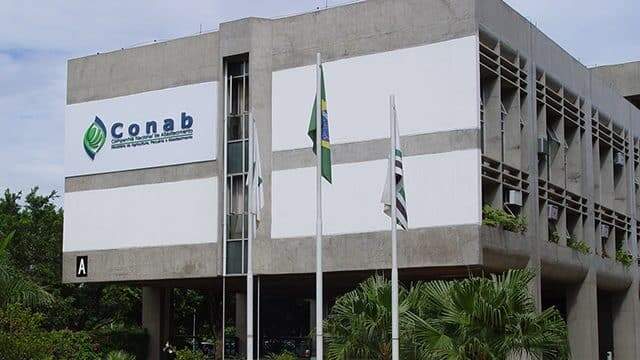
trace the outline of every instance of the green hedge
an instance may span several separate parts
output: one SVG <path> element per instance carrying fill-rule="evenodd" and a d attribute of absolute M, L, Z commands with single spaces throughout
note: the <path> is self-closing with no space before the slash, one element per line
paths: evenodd
<path fill-rule="evenodd" d="M 141 328 L 114 328 L 116 329 L 103 328 L 92 332 L 91 336 L 93 340 L 99 347 L 101 354 L 106 354 L 112 351 L 122 351 L 134 355 L 138 359 L 147 359 L 148 351 L 149 336 L 145 329 Z"/>
<path fill-rule="evenodd" d="M 99 360 L 94 344 L 86 332 L 74 332 L 66 330 L 60 331 L 45 331 L 40 327 L 42 320 L 42 315 L 38 313 L 32 313 L 30 309 L 13 303 L 5 309 L 0 309 L 0 359 L 5 360 L 22 360 L 27 359 L 38 360 L 42 359 L 71 360 Z"/>

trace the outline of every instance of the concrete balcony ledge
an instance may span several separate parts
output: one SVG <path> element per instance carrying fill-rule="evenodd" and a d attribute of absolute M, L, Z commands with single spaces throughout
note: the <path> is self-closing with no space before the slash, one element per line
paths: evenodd
<path fill-rule="evenodd" d="M 627 267 L 611 258 L 603 258 L 598 255 L 593 255 L 593 265 L 596 269 L 598 287 L 603 290 L 616 291 L 620 291 L 625 290 L 630 287 L 633 281 L 635 271 L 634 267 L 636 262 Z"/>
<path fill-rule="evenodd" d="M 398 231 L 398 255 L 399 267 L 404 269 L 432 267 L 459 266 L 472 266 L 480 264 L 479 235 L 479 228 L 477 224 L 468 224 L 414 229 L 407 231 Z M 391 244 L 389 231 L 367 233 L 327 235 L 323 236 L 323 267 L 326 272 L 349 271 L 360 271 L 386 269 L 391 267 Z M 300 237 L 264 240 L 257 240 L 254 246 L 254 271 L 258 274 L 274 274 L 313 273 L 315 269 L 315 237 Z"/>
<path fill-rule="evenodd" d="M 480 225 L 480 241 L 482 249 L 482 262 L 483 266 L 490 270 L 502 271 L 507 268 L 522 267 L 526 266 L 530 255 L 530 245 L 525 235 L 504 230 L 502 227 L 493 227 L 485 225 Z"/>
<path fill-rule="evenodd" d="M 542 274 L 547 277 L 560 281 L 579 282 L 587 273 L 589 268 L 593 262 L 593 254 L 585 255 L 567 246 L 559 245 L 548 241 L 541 245 L 541 256 Z"/>

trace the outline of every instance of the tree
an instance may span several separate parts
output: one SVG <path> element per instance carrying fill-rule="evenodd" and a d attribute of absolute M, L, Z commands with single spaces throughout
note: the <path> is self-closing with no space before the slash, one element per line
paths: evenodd
<path fill-rule="evenodd" d="M 43 288 L 17 269 L 11 261 L 8 252 L 8 246 L 14 236 L 13 232 L 4 236 L 0 236 L 0 308 L 4 308 L 10 304 L 19 303 L 30 306 L 33 306 L 50 303 L 53 297 L 48 293 Z"/>
<path fill-rule="evenodd" d="M 566 324 L 556 309 L 550 308 L 538 314 L 533 300 L 528 292 L 527 286 L 535 275 L 529 270 L 511 270 L 503 274 L 452 281 L 417 282 L 409 291 L 401 287 L 399 294 L 400 339 L 401 359 L 442 360 L 503 360 L 525 354 L 535 359 L 550 358 L 563 360 L 569 358 L 568 334 Z M 378 276 L 366 280 L 355 290 L 339 298 L 325 322 L 325 330 L 328 336 L 328 357 L 333 360 L 358 358 L 377 359 L 390 359 L 390 282 Z"/>
<path fill-rule="evenodd" d="M 338 298 L 326 320 L 324 326 L 327 337 L 327 357 L 332 360 L 361 359 L 371 359 L 382 360 L 391 359 L 391 283 L 379 274 L 364 281 L 354 290 Z M 405 288 L 399 287 L 399 310 L 401 326 L 407 330 L 407 314 L 416 303 L 416 294 L 409 294 Z M 408 338 L 403 336 L 402 359 L 411 359 L 415 357 Z"/>
<path fill-rule="evenodd" d="M 513 356 L 527 355 L 535 359 L 549 358 L 558 359 L 568 359 L 570 354 L 567 327 L 559 312 L 553 307 L 538 313 L 534 301 L 528 292 L 527 286 L 535 275 L 532 271 L 525 270 L 510 270 L 502 275 L 493 275 L 489 278 L 480 277 L 451 282 L 439 281 L 419 284 L 417 291 L 423 296 L 417 313 L 410 316 L 414 324 L 414 334 L 419 358 L 432 360 L 449 359 L 507 359 Z"/>
<path fill-rule="evenodd" d="M 40 195 L 39 188 L 35 187 L 24 196 L 22 192 L 13 193 L 7 188 L 0 198 L 0 239 L 3 234 L 14 234 L 11 241 L 6 248 L 6 256 L 16 272 L 24 275 L 47 290 L 53 296 L 46 306 L 35 306 L 34 309 L 44 315 L 42 327 L 49 330 L 60 329 L 82 330 L 114 325 L 135 326 L 139 323 L 141 304 L 141 292 L 139 288 L 125 285 L 79 284 L 61 284 L 62 235 L 64 212 L 54 203 L 58 196 L 56 192 Z"/>

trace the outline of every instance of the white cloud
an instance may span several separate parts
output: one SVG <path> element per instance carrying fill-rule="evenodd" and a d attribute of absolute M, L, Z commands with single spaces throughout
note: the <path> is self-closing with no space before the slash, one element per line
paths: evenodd
<path fill-rule="evenodd" d="M 0 127 L 3 131 L 0 143 L 0 190 L 5 187 L 28 190 L 31 186 L 38 185 L 45 191 L 56 190 L 61 191 L 63 186 L 62 132 L 66 86 L 66 59 L 108 51 L 147 42 L 184 36 L 215 28 L 222 22 L 250 16 L 271 17 L 304 12 L 326 4 L 324 0 L 184 0 L 120 0 L 100 1 L 72 0 L 0 0 Z M 640 59 L 640 43 L 636 39 L 640 29 L 640 0 L 611 0 L 605 4 L 598 0 L 506 0 L 513 6 L 533 21 L 552 38 L 586 64 L 619 62 Z M 328 5 L 346 2 L 342 0 L 330 0 Z"/>
<path fill-rule="evenodd" d="M 597 0 L 507 0 L 505 1 L 531 21 L 546 34 L 585 65 L 590 66 L 640 60 L 640 43 L 637 39 L 637 35 L 640 31 L 640 0 L 611 0 L 604 2 Z"/>

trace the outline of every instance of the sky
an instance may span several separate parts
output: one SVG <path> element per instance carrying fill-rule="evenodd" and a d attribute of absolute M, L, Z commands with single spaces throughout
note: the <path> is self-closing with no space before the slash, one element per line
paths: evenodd
<path fill-rule="evenodd" d="M 27 191 L 36 185 L 44 192 L 56 191 L 62 193 L 64 181 L 63 146 L 64 138 L 64 108 L 66 100 L 66 61 L 72 58 L 195 34 L 199 32 L 217 29 L 219 23 L 250 16 L 276 17 L 310 11 L 320 7 L 342 4 L 344 0 L 121 0 L 99 1 L 67 0 L 0 0 L 0 139 L 0 190 Z M 610 0 L 605 3 L 600 0 L 507 0 L 508 3 L 585 65 L 592 66 L 640 60 L 640 0 Z"/>

